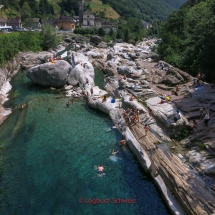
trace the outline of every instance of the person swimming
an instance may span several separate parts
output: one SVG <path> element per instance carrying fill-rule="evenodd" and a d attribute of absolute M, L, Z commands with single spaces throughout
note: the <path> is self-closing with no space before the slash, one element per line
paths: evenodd
<path fill-rule="evenodd" d="M 99 165 L 98 168 L 98 172 L 103 172 L 104 171 L 104 167 L 101 165 Z"/>
<path fill-rule="evenodd" d="M 113 150 L 112 154 L 115 155 L 119 152 L 115 150 Z"/>

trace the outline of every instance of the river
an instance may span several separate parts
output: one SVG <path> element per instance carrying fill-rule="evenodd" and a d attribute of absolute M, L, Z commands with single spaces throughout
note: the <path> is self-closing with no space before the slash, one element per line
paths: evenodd
<path fill-rule="evenodd" d="M 0 127 L 0 215 L 7 215 L 93 215 L 97 214 L 108 215 L 122 214 L 127 215 L 166 215 L 170 214 L 160 194 L 151 179 L 141 168 L 134 156 L 128 148 L 122 149 L 118 143 L 122 136 L 117 130 L 112 128 L 113 124 L 106 114 L 90 109 L 82 99 L 76 99 L 74 104 L 67 108 L 66 103 L 69 99 L 64 97 L 62 91 L 46 89 L 32 84 L 26 76 L 24 71 L 20 71 L 11 81 L 13 89 L 10 93 L 10 99 L 4 106 L 13 108 L 13 112 Z M 100 163 L 104 166 L 105 172 L 101 176 L 97 172 L 97 167 Z M 22 111 L 20 107 L 23 103 L 27 103 L 27 107 Z M 116 156 L 111 155 L 114 148 L 119 151 Z"/>

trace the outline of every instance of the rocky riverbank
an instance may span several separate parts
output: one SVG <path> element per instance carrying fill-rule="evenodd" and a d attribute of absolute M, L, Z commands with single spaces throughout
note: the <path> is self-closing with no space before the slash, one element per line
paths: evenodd
<path fill-rule="evenodd" d="M 215 91 L 208 85 L 196 91 L 191 85 L 191 77 L 186 73 L 166 63 L 159 60 L 159 56 L 151 51 L 156 44 L 156 39 L 147 39 L 135 46 L 127 43 L 108 44 L 104 43 L 97 37 L 91 38 L 91 44 L 82 37 L 77 37 L 67 38 L 67 42 L 72 43 L 76 51 L 68 51 L 68 62 L 62 60 L 51 63 L 42 63 L 47 53 L 38 61 L 29 56 L 24 56 L 23 64 L 25 68 L 29 68 L 27 75 L 34 83 L 49 87 L 65 87 L 65 96 L 72 97 L 85 96 L 90 106 L 109 114 L 112 119 L 125 138 L 128 145 L 137 157 L 144 169 L 149 171 L 161 190 L 170 208 L 174 214 L 215 214 L 214 186 L 214 174 L 215 168 L 214 159 L 214 150 L 213 119 L 213 111 L 214 100 L 212 96 Z M 198 111 L 201 105 L 210 105 L 211 119 L 208 128 L 204 128 L 200 119 L 197 127 L 192 130 L 190 120 L 198 117 Z M 140 121 L 127 125 L 122 113 L 125 108 L 138 109 L 140 113 Z M 94 81 L 94 67 L 98 68 L 105 73 L 105 91 L 95 86 Z M 176 85 L 180 85 L 180 91 L 178 96 L 171 94 Z M 144 128 L 145 124 L 149 125 L 149 134 L 144 137 Z M 180 118 L 176 119 L 177 111 L 180 111 Z M 152 117 L 149 113 L 148 107 L 152 110 Z M 204 148 L 198 143 L 202 141 Z M 166 98 L 171 96 L 171 102 Z"/>

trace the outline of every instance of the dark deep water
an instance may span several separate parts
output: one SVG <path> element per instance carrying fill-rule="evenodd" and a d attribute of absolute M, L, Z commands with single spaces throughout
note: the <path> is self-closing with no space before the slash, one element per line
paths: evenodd
<path fill-rule="evenodd" d="M 66 108 L 67 98 L 57 92 L 31 84 L 24 72 L 20 72 L 12 81 L 13 89 L 11 93 L 11 98 L 5 106 L 13 108 L 13 112 L 0 128 L 0 215 L 7 215 L 101 215 L 166 215 L 170 214 L 159 193 L 147 174 L 141 170 L 140 166 L 129 149 L 124 150 L 117 145 L 122 135 L 116 130 L 112 129 L 112 123 L 106 115 L 88 108 L 84 101 L 78 98 L 70 108 Z M 95 167 L 101 163 L 105 168 L 105 175 L 98 175 Z M 107 200 L 101 204 L 90 204 L 91 199 Z M 27 108 L 21 111 L 20 106 L 24 103 L 28 103 Z M 114 157 L 111 153 L 114 148 L 120 152 Z M 125 200 L 132 199 L 130 203 L 121 202 Z"/>

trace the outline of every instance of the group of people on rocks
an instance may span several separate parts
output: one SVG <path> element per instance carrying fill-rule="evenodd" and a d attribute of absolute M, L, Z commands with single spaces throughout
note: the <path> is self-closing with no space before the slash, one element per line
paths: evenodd
<path fill-rule="evenodd" d="M 123 110 L 123 117 L 125 120 L 127 125 L 129 125 L 133 122 L 134 123 L 139 122 L 140 116 L 140 112 L 137 108 L 133 110 L 129 108 L 125 109 L 127 110 Z"/>
<path fill-rule="evenodd" d="M 62 57 L 60 56 L 57 57 L 56 54 L 53 54 L 53 57 L 50 56 L 47 61 L 51 63 L 55 63 L 55 60 L 62 60 Z"/>
<path fill-rule="evenodd" d="M 136 108 L 132 110 L 133 109 L 128 108 L 125 110 L 123 110 L 123 118 L 124 118 L 126 123 L 128 126 L 132 124 L 130 123 L 135 123 L 133 124 L 139 123 L 140 119 L 140 111 Z M 146 124 L 145 126 L 144 124 L 145 136 L 146 136 L 148 132 L 149 128 L 150 127 Z M 149 115 L 151 118 L 152 114 L 152 111 L 149 107 L 148 112 L 149 110 Z"/>
<path fill-rule="evenodd" d="M 198 72 L 197 77 L 192 79 L 193 83 L 193 85 L 191 85 L 195 88 L 198 88 L 204 86 L 205 85 L 204 81 L 205 79 L 205 75 L 202 73 Z"/>
<path fill-rule="evenodd" d="M 204 120 L 205 126 L 206 128 L 208 125 L 208 123 L 210 119 L 210 109 L 208 107 L 204 107 L 202 106 L 199 110 L 200 116 L 199 114 L 199 118 Z M 198 124 L 196 120 L 194 118 L 192 121 L 192 126 L 190 127 L 195 128 L 196 128 Z"/>

